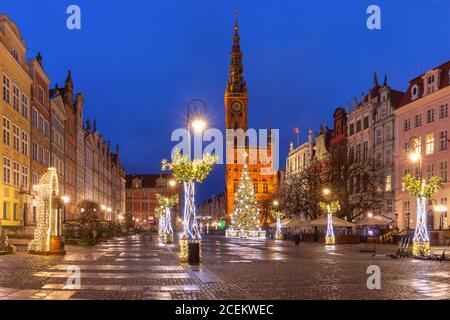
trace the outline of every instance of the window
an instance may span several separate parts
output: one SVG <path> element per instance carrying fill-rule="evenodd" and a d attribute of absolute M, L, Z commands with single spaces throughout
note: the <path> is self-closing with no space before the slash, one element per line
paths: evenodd
<path fill-rule="evenodd" d="M 378 128 L 376 132 L 376 144 L 381 144 L 382 142 L 382 132 L 381 128 Z"/>
<path fill-rule="evenodd" d="M 22 180 L 21 187 L 26 190 L 27 188 L 28 190 L 28 167 L 22 166 Z"/>
<path fill-rule="evenodd" d="M 31 153 L 32 159 L 37 161 L 38 159 L 37 155 L 38 153 L 38 144 L 34 141 L 32 141 L 32 151 Z"/>
<path fill-rule="evenodd" d="M 350 162 L 353 162 L 354 158 L 354 147 L 350 147 L 349 152 L 349 158 Z"/>
<path fill-rule="evenodd" d="M 266 194 L 268 193 L 268 184 L 266 180 L 263 180 L 263 193 Z"/>
<path fill-rule="evenodd" d="M 356 147 L 356 160 L 358 163 L 361 159 L 361 144 L 358 144 Z"/>
<path fill-rule="evenodd" d="M 387 124 L 385 128 L 385 133 L 386 141 L 388 141 L 392 140 L 392 128 L 390 124 Z"/>
<path fill-rule="evenodd" d="M 46 119 L 44 122 L 44 135 L 48 138 L 50 137 L 49 132 L 50 131 L 49 128 L 49 123 Z"/>
<path fill-rule="evenodd" d="M 356 132 L 360 132 L 361 130 L 361 120 L 358 120 L 356 124 Z"/>
<path fill-rule="evenodd" d="M 425 137 L 426 141 L 426 151 L 425 149 L 426 155 L 430 155 L 434 153 L 434 134 L 430 134 Z"/>
<path fill-rule="evenodd" d="M 432 176 L 433 177 L 434 175 L 434 165 L 432 164 L 428 164 L 427 167 L 427 179 L 430 180 Z"/>
<path fill-rule="evenodd" d="M 369 126 L 369 118 L 367 115 L 364 119 L 364 123 L 363 126 L 364 124 L 364 129 L 367 129 Z"/>
<path fill-rule="evenodd" d="M 421 126 L 422 122 L 422 115 L 420 114 L 418 114 L 414 116 L 414 127 L 416 128 Z"/>
<path fill-rule="evenodd" d="M 352 136 L 355 132 L 355 126 L 353 122 L 351 125 L 350 123 L 350 130 L 349 135 Z"/>
<path fill-rule="evenodd" d="M 39 131 L 44 132 L 44 118 L 42 114 L 39 114 L 38 117 L 38 127 Z"/>
<path fill-rule="evenodd" d="M 385 190 L 387 192 L 391 192 L 392 190 L 392 177 L 391 175 L 387 175 L 386 177 Z"/>
<path fill-rule="evenodd" d="M 26 156 L 28 156 L 28 134 L 24 131 L 22 129 L 22 154 Z"/>
<path fill-rule="evenodd" d="M 382 167 L 382 156 L 381 152 L 377 152 L 376 154 L 375 161 L 375 166 L 377 169 L 381 167 Z"/>
<path fill-rule="evenodd" d="M 19 127 L 13 124 L 13 147 L 16 151 L 20 152 L 20 131 Z"/>
<path fill-rule="evenodd" d="M 44 165 L 49 166 L 50 164 L 50 154 L 48 150 L 45 150 L 44 155 Z"/>
<path fill-rule="evenodd" d="M 405 132 L 410 130 L 410 119 L 404 119 L 403 122 L 403 131 Z"/>
<path fill-rule="evenodd" d="M 18 52 L 14 49 L 13 50 L 12 48 L 11 53 L 15 60 L 16 59 L 18 62 L 19 60 L 19 56 Z"/>
<path fill-rule="evenodd" d="M 366 140 L 363 144 L 363 158 L 364 160 L 367 159 L 368 155 L 368 143 Z"/>
<path fill-rule="evenodd" d="M 10 120 L 4 117 L 3 120 L 3 143 L 7 145 L 10 145 L 10 129 L 11 125 Z"/>
<path fill-rule="evenodd" d="M 393 159 L 391 149 L 386 149 L 385 156 L 385 162 L 386 166 L 391 166 L 393 163 Z"/>
<path fill-rule="evenodd" d="M 20 94 L 20 91 L 18 87 L 14 84 L 13 85 L 13 108 L 17 111 L 19 112 Z"/>
<path fill-rule="evenodd" d="M 33 126 L 37 128 L 38 126 L 38 113 L 37 109 L 33 107 L 32 112 L 32 122 Z"/>
<path fill-rule="evenodd" d="M 17 162 L 13 162 L 13 185 L 17 187 L 20 187 L 20 164 Z"/>
<path fill-rule="evenodd" d="M 434 109 L 431 109 L 427 110 L 427 123 L 435 122 L 434 121 Z"/>
<path fill-rule="evenodd" d="M 403 206 L 403 211 L 405 222 L 405 227 L 408 228 L 409 228 L 410 210 L 410 202 L 408 201 L 404 201 Z"/>
<path fill-rule="evenodd" d="M 9 219 L 9 203 L 5 201 L 3 203 L 3 219 L 5 220 Z"/>
<path fill-rule="evenodd" d="M 21 111 L 23 116 L 28 119 L 28 97 L 24 94 L 22 92 L 22 111 Z"/>
<path fill-rule="evenodd" d="M 6 184 L 10 184 L 11 166 L 11 160 L 5 157 L 3 159 L 3 182 Z"/>
<path fill-rule="evenodd" d="M 7 74 L 3 74 L 3 100 L 9 104 L 10 102 L 10 93 L 11 95 L 10 88 L 10 79 L 5 75 Z"/>
<path fill-rule="evenodd" d="M 40 86 L 39 85 L 38 92 L 38 98 L 41 103 L 44 103 L 45 97 L 44 89 Z"/>
<path fill-rule="evenodd" d="M 258 187 L 258 182 L 257 180 L 253 180 L 253 186 L 254 192 L 255 194 L 259 192 Z"/>
<path fill-rule="evenodd" d="M 234 180 L 233 185 L 233 189 L 234 191 L 232 192 L 236 193 L 238 188 L 238 181 L 236 180 Z"/>
<path fill-rule="evenodd" d="M 448 116 L 448 104 L 444 104 L 446 105 L 441 105 L 440 108 L 440 119 L 447 118 Z"/>
<path fill-rule="evenodd" d="M 443 180 L 445 182 L 449 181 L 448 180 L 448 162 L 446 161 L 441 161 L 440 164 L 440 176 Z"/>
<path fill-rule="evenodd" d="M 415 86 L 414 84 L 412 88 L 411 89 L 411 96 L 412 100 L 414 100 L 418 98 L 419 90 L 419 88 L 417 84 Z"/>
<path fill-rule="evenodd" d="M 43 147 L 39 145 L 38 148 L 38 161 L 41 163 L 43 163 L 44 151 Z"/>
<path fill-rule="evenodd" d="M 446 130 L 440 132 L 440 151 L 443 151 L 448 149 L 448 131 Z"/>

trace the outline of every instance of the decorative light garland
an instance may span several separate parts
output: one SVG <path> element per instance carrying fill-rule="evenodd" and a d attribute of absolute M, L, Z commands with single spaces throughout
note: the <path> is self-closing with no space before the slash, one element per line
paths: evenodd
<path fill-rule="evenodd" d="M 340 210 L 340 205 L 338 201 L 334 201 L 332 202 L 320 202 L 318 206 L 322 209 L 321 210 L 327 213 L 327 229 L 325 239 L 325 244 L 328 245 L 334 245 L 335 243 L 335 237 L 333 225 L 333 214 Z"/>
<path fill-rule="evenodd" d="M 443 186 L 443 181 L 441 178 L 433 176 L 427 183 L 424 179 L 414 177 L 407 173 L 403 178 L 403 182 L 402 184 L 403 190 L 409 192 L 412 196 L 416 197 L 417 202 L 416 213 L 416 223 L 413 241 L 413 246 L 412 253 L 414 257 L 428 257 L 430 254 L 430 241 L 427 227 L 426 204 L 427 199 L 431 199 L 433 195 L 437 192 L 437 190 Z"/>
<path fill-rule="evenodd" d="M 58 215 L 58 211 L 53 209 L 53 201 L 59 194 L 58 178 L 55 168 L 48 168 L 48 171 L 39 179 L 39 184 L 34 186 L 33 188 L 37 193 L 37 225 L 34 234 L 34 238 L 28 245 L 28 250 L 30 253 L 45 254 L 50 252 L 50 236 L 57 236 L 61 235 L 61 221 Z"/>
<path fill-rule="evenodd" d="M 177 182 L 183 182 L 184 190 L 184 202 L 183 221 L 182 225 L 183 229 L 180 240 L 180 259 L 183 263 L 187 261 L 188 253 L 188 244 L 184 240 L 188 240 L 201 241 L 201 235 L 198 227 L 195 206 L 195 182 L 201 183 L 210 173 L 219 158 L 217 155 L 205 154 L 202 159 L 191 160 L 186 156 L 182 155 L 181 150 L 175 150 L 172 161 L 171 163 L 164 159 L 162 162 L 162 169 L 172 171 L 173 176 Z"/>
<path fill-rule="evenodd" d="M 272 210 L 272 215 L 275 219 L 276 217 L 276 226 L 275 239 L 278 240 L 282 240 L 281 221 L 281 219 L 285 217 L 285 213 L 281 211 L 278 211 L 274 210 L 273 212 Z"/>
<path fill-rule="evenodd" d="M 171 208 L 178 203 L 178 194 L 170 197 L 166 197 L 158 194 L 156 196 L 157 198 L 158 206 L 155 210 L 155 216 L 157 216 L 159 220 L 159 234 L 163 239 L 165 243 L 173 243 L 173 232 L 171 212 Z"/>

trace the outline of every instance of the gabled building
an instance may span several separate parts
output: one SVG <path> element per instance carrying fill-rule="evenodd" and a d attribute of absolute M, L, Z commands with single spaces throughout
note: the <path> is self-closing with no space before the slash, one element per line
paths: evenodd
<path fill-rule="evenodd" d="M 0 115 L 2 123 L 2 138 L 0 142 L 0 148 L 2 168 L 1 172 L 0 199 L 2 206 L 0 217 L 0 226 L 15 228 L 26 225 L 35 219 L 30 211 L 32 199 L 30 192 L 30 181 L 31 167 L 29 146 L 31 142 L 30 123 L 30 107 L 32 95 L 33 80 L 29 73 L 30 69 L 26 61 L 26 44 L 18 28 L 6 15 L 2 14 L 0 18 L 0 72 L 1 82 Z M 35 67 L 40 69 L 40 65 Z M 45 82 L 41 85 L 45 87 Z"/>
<path fill-rule="evenodd" d="M 428 179 L 433 176 L 441 177 L 444 181 L 444 188 L 439 190 L 428 204 L 427 209 L 427 220 L 429 229 L 449 229 L 448 209 L 450 194 L 450 186 L 448 170 L 450 159 L 449 139 L 450 123 L 449 111 L 450 99 L 450 60 L 411 80 L 407 90 L 395 112 L 396 119 L 395 166 L 397 178 L 395 182 L 395 204 L 398 215 L 398 225 L 400 230 L 414 228 L 416 223 L 416 200 L 407 193 L 402 190 L 402 176 L 408 173 Z M 414 146 L 413 143 L 417 138 L 419 142 L 418 150 L 421 155 L 421 166 L 417 163 L 413 163 L 408 159 L 408 154 Z"/>

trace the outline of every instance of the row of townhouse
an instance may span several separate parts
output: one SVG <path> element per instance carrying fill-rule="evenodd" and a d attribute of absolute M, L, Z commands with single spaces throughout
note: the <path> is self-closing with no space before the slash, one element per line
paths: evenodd
<path fill-rule="evenodd" d="M 360 100 L 353 98 L 353 106 L 347 104 L 346 110 L 340 107 L 334 111 L 334 128 L 330 134 L 329 129 L 322 130 L 314 139 L 310 129 L 308 142 L 295 147 L 291 144 L 286 164 L 286 176 L 297 172 L 317 158 L 317 153 L 322 147 L 331 159 L 345 158 L 360 161 L 372 158 L 375 172 L 382 182 L 376 191 L 383 195 L 382 206 L 375 211 L 371 210 L 366 212 L 351 212 L 347 216 L 363 218 L 370 213 L 378 214 L 390 219 L 401 230 L 414 228 L 416 203 L 414 198 L 402 191 L 402 177 L 409 172 L 427 179 L 433 176 L 442 177 L 445 186 L 428 203 L 428 228 L 437 230 L 449 228 L 448 211 L 448 200 L 450 196 L 450 185 L 448 181 L 448 164 L 450 157 L 448 132 L 450 127 L 450 119 L 448 113 L 448 106 L 450 98 L 450 60 L 411 80 L 405 93 L 389 87 L 386 76 L 382 85 L 379 84 L 376 72 L 373 78 L 373 85 L 366 94 L 362 94 Z M 412 141 L 419 141 L 420 162 L 412 163 L 408 156 L 412 150 Z M 354 190 L 353 186 L 359 190 L 363 181 L 355 176 L 347 182 L 352 186 L 349 190 Z M 321 147 L 316 140 L 322 136 L 326 143 Z"/>
<path fill-rule="evenodd" d="M 84 98 L 82 94 L 74 94 L 74 88 L 70 70 L 63 89 L 56 86 L 50 90 L 50 80 L 43 67 L 42 55 L 39 53 L 34 59 L 26 60 L 26 45 L 17 26 L 5 15 L 0 15 L 0 75 L 2 80 L 0 108 L 2 122 L 1 161 L 2 165 L 0 199 L 2 206 L 0 216 L 0 226 L 16 228 L 34 224 L 37 218 L 36 202 L 33 186 L 39 183 L 39 178 L 50 167 L 56 167 L 59 180 L 59 192 L 69 200 L 65 209 L 65 220 L 76 220 L 81 212 L 86 201 L 94 202 L 103 209 L 106 220 L 114 220 L 120 214 L 125 213 L 125 173 L 119 159 L 118 146 L 114 154 L 111 150 L 110 143 L 101 136 L 94 125 L 92 129 L 89 122 L 85 125 L 83 119 Z"/>

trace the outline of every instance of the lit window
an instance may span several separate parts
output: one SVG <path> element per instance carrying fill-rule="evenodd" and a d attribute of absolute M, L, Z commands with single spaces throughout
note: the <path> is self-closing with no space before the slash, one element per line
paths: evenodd
<path fill-rule="evenodd" d="M 26 118 L 28 119 L 28 97 L 22 93 L 22 115 Z"/>
<path fill-rule="evenodd" d="M 391 175 L 388 175 L 386 176 L 385 191 L 388 192 L 392 191 L 392 179 Z"/>
<path fill-rule="evenodd" d="M 13 162 L 13 185 L 17 187 L 20 187 L 20 164 L 17 162 Z"/>
<path fill-rule="evenodd" d="M 16 151 L 20 152 L 20 130 L 18 126 L 14 125 L 13 126 L 13 147 Z"/>
<path fill-rule="evenodd" d="M 17 111 L 19 112 L 20 94 L 20 91 L 18 87 L 14 84 L 13 85 L 13 108 Z"/>
<path fill-rule="evenodd" d="M 426 155 L 430 155 L 434 153 L 434 134 L 430 134 L 426 136 Z"/>
<path fill-rule="evenodd" d="M 448 180 L 448 163 L 447 161 L 444 161 L 440 162 L 440 175 L 444 182 L 447 182 Z"/>

